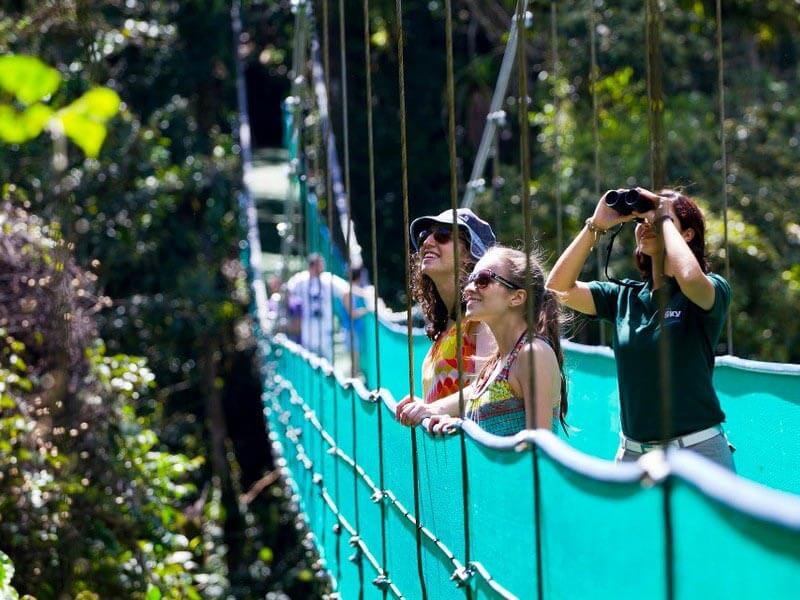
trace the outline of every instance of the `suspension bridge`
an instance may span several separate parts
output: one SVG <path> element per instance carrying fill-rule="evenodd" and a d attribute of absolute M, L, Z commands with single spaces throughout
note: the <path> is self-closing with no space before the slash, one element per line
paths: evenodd
<path fill-rule="evenodd" d="M 432 437 L 420 428 L 405 428 L 394 420 L 396 401 L 420 385 L 420 363 L 430 343 L 408 317 L 401 326 L 380 306 L 380 281 L 373 280 L 373 310 L 367 318 L 360 361 L 363 380 L 339 354 L 330 362 L 271 332 L 264 284 L 258 207 L 248 188 L 240 197 L 247 239 L 241 257 L 249 272 L 261 354 L 265 415 L 283 477 L 297 495 L 298 525 L 308 531 L 340 598 L 406 598 L 712 598 L 795 597 L 800 586 L 800 485 L 797 475 L 800 441 L 796 433 L 800 372 L 797 366 L 744 360 L 730 355 L 717 357 L 714 383 L 727 416 L 726 429 L 737 445 L 737 476 L 683 450 L 651 453 L 635 464 L 611 462 L 619 430 L 619 399 L 611 350 L 566 342 L 572 433 L 565 441 L 544 430 L 524 431 L 511 438 L 494 437 L 467 420 L 454 436 Z M 303 250 L 323 253 L 331 270 L 342 276 L 364 260 L 351 215 L 346 72 L 343 80 L 343 160 L 340 164 L 329 107 L 330 71 L 329 11 L 338 9 L 340 22 L 345 23 L 344 3 L 322 2 L 321 23 L 309 2 L 297 1 L 292 96 L 285 104 L 285 138 L 290 173 L 282 252 L 287 270 L 292 240 L 303 239 Z M 646 1 L 648 95 L 652 189 L 665 184 L 661 66 L 656 47 L 661 25 L 657 0 Z M 514 62 L 517 66 L 519 106 L 527 102 L 527 60 L 517 25 L 525 22 L 528 2 L 520 1 L 495 94 L 503 99 Z M 406 248 L 409 217 L 408 198 L 402 1 L 397 0 L 394 26 L 399 44 L 400 143 Z M 458 198 L 457 176 L 451 172 L 451 206 L 468 205 L 481 183 L 501 104 L 493 103 L 477 162 L 462 198 Z M 445 1 L 449 148 L 452 171 L 456 162 L 451 5 Z M 256 183 L 249 144 L 248 113 L 242 70 L 239 64 L 240 135 L 247 183 Z M 371 263 L 381 261 L 375 230 L 374 156 L 370 145 Z M 533 239 L 528 185 L 521 188 L 526 245 Z M 307 179 L 311 171 L 323 174 L 326 215 L 320 213 L 317 194 Z M 528 135 L 520 136 L 521 180 L 530 180 Z M 367 99 L 372 97 L 369 63 L 369 18 L 365 19 Z M 718 81 L 724 90 L 723 47 L 718 35 Z M 596 77 L 595 39 L 591 36 L 592 77 Z M 347 69 L 342 26 L 340 68 Z M 592 1 L 587 3 L 587 19 L 594 33 Z M 372 107 L 365 106 L 372 145 Z M 520 131 L 527 131 L 526 114 L 520 110 Z M 727 197 L 724 193 L 722 210 L 727 233 Z M 733 352 L 732 330 L 728 326 L 727 349 Z M 720 93 L 720 121 L 724 121 L 724 96 Z M 599 172 L 595 173 L 595 195 L 600 196 Z M 370 16 L 369 0 L 363 0 L 364 16 Z M 721 1 L 717 1 L 717 22 L 721 28 Z M 726 163 L 723 128 L 721 162 Z"/>

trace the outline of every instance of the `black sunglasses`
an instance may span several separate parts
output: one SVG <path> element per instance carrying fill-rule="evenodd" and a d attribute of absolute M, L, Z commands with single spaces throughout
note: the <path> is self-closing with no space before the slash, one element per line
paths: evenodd
<path fill-rule="evenodd" d="M 452 240 L 452 227 L 444 225 L 423 229 L 417 237 L 417 248 L 421 248 L 425 240 L 432 234 L 437 244 L 446 244 Z"/>
<path fill-rule="evenodd" d="M 486 288 L 492 281 L 496 281 L 508 288 L 514 290 L 523 289 L 522 287 L 501 276 L 489 269 L 482 269 L 469 275 L 468 279 L 468 283 L 474 283 L 477 288 L 482 289 Z"/>

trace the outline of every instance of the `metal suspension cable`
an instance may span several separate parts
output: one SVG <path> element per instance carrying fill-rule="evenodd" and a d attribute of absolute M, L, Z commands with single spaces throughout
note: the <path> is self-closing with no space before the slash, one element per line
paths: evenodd
<path fill-rule="evenodd" d="M 558 254 L 563 251 L 563 215 L 561 185 L 560 125 L 560 110 L 561 106 L 558 89 L 559 71 L 558 30 L 558 23 L 557 4 L 555 0 L 551 0 L 550 11 L 550 28 L 552 63 L 552 75 L 553 79 L 552 94 L 554 109 L 553 129 L 554 133 L 554 159 L 553 168 L 556 203 L 556 235 Z"/>
<path fill-rule="evenodd" d="M 664 137 L 664 105 L 661 64 L 661 41 L 662 15 L 658 0 L 647 0 L 646 8 L 647 86 L 648 94 L 651 172 L 651 187 L 656 192 L 664 187 L 666 175 Z M 662 374 L 661 397 L 661 439 L 668 439 L 676 435 L 672 428 L 671 382 L 670 375 L 668 330 L 664 325 L 664 315 L 668 298 L 663 294 L 658 294 L 659 344 L 659 369 Z M 672 483 L 670 478 L 666 478 L 663 483 L 662 510 L 664 521 L 665 537 L 664 556 L 666 575 L 666 599 L 671 600 L 675 597 L 674 570 L 674 551 L 671 500 Z M 666 256 L 662 257 L 661 275 L 663 279 Z M 653 277 L 655 281 L 655 263 Z"/>
<path fill-rule="evenodd" d="M 405 270 L 407 321 L 407 341 L 409 380 L 409 393 L 413 398 L 415 389 L 414 378 L 412 303 L 410 283 L 411 274 L 410 239 L 409 201 L 408 178 L 408 160 L 404 63 L 404 33 L 402 7 L 402 0 L 396 0 L 395 4 L 398 53 L 398 77 L 401 151 L 401 175 L 402 187 L 404 248 L 406 247 Z M 417 517 L 416 534 L 416 555 L 420 586 L 423 600 L 427 600 L 427 587 L 425 583 L 422 560 L 422 535 L 419 514 L 420 506 L 419 473 L 416 428 L 410 428 L 412 455 L 414 510 Z"/>
<path fill-rule="evenodd" d="M 647 0 L 646 12 L 647 79 L 649 130 L 650 134 L 651 182 L 652 189 L 656 192 L 665 186 L 664 127 L 663 121 L 665 104 L 663 96 L 661 61 L 661 39 L 662 17 L 658 0 Z M 660 370 L 663 375 L 661 390 L 661 404 L 662 439 L 668 439 L 675 434 L 671 430 L 672 415 L 671 396 L 671 381 L 669 377 L 669 355 L 667 331 L 663 327 L 663 319 L 667 299 L 663 294 L 659 294 L 659 321 L 662 334 L 659 338 L 659 352 Z M 661 273 L 663 278 L 666 256 L 664 252 L 661 267 Z"/>
<path fill-rule="evenodd" d="M 722 178 L 723 218 L 723 241 L 725 252 L 725 277 L 730 283 L 731 277 L 731 270 L 729 236 L 728 203 L 728 171 L 725 123 L 726 118 L 725 103 L 725 90 L 724 75 L 725 67 L 723 47 L 723 25 L 721 0 L 716 0 L 716 43 L 718 66 L 718 92 L 720 127 L 721 164 Z M 734 355 L 734 348 L 732 310 L 730 302 L 728 307 L 726 335 L 727 339 L 727 354 Z"/>
<path fill-rule="evenodd" d="M 371 257 L 373 268 L 373 291 L 375 359 L 375 390 L 381 390 L 380 327 L 378 304 L 379 300 L 379 286 L 377 240 L 377 223 L 374 146 L 371 61 L 369 0 L 363 0 L 364 39 L 366 94 L 367 138 L 370 214 L 371 242 Z M 380 502 L 381 526 L 381 572 L 375 583 L 390 583 L 387 567 L 386 510 L 386 502 Z M 377 410 L 379 489 L 384 491 L 385 485 L 383 431 L 383 410 Z M 387 585 L 381 586 L 384 600 L 387 596 Z"/>
<path fill-rule="evenodd" d="M 238 132 L 242 158 L 243 180 L 247 182 L 252 169 L 251 132 L 244 74 L 240 56 L 238 52 L 242 34 L 241 11 L 241 5 L 240 0 L 235 0 L 232 4 L 231 13 L 234 53 L 235 51 L 236 80 L 239 127 Z M 248 225 L 247 239 L 250 255 L 250 264 L 253 271 L 253 282 L 254 292 L 257 297 L 256 301 L 266 304 L 267 292 L 261 272 L 261 246 L 259 236 L 252 233 L 257 231 L 257 211 L 249 191 L 245 185 L 243 197 Z M 259 321 L 259 327 L 265 332 L 267 323 Z"/>
<path fill-rule="evenodd" d="M 646 23 L 647 73 L 648 113 L 651 178 L 651 186 L 655 192 L 665 186 L 666 178 L 664 131 L 664 110 L 665 106 L 663 94 L 661 52 L 660 47 L 662 23 L 662 15 L 658 0 L 646 0 Z"/>
<path fill-rule="evenodd" d="M 596 15 L 594 5 L 594 0 L 588 0 L 588 20 L 590 43 L 590 60 L 591 64 L 589 77 L 592 99 L 593 161 L 594 197 L 596 202 L 600 197 L 600 143 L 598 122 L 599 115 L 597 88 L 599 79 L 599 69 L 596 48 Z M 596 277 L 599 281 L 602 277 L 602 248 L 599 244 L 596 250 Z M 606 345 L 606 329 L 602 321 L 597 319 L 601 345 Z"/>
<path fill-rule="evenodd" d="M 354 332 L 352 258 L 350 253 L 352 228 L 350 169 L 349 129 L 348 88 L 347 77 L 346 42 L 346 26 L 344 6 L 344 0 L 338 0 L 339 21 L 340 63 L 342 117 L 344 161 L 345 196 L 348 216 L 345 237 L 346 271 L 349 283 L 348 304 L 345 308 L 348 313 L 349 326 L 348 330 L 350 349 L 351 376 L 355 377 L 357 369 L 353 339 Z M 355 535 L 360 538 L 360 515 L 358 497 L 358 475 L 356 467 L 358 463 L 357 434 L 356 399 L 351 387 L 351 424 L 353 436 L 353 479 L 354 519 Z M 364 587 L 363 561 L 356 560 L 359 580 L 359 598 L 363 597 Z"/>
<path fill-rule="evenodd" d="M 329 256 L 333 256 L 333 185 L 332 160 L 333 153 L 329 150 L 333 144 L 331 127 L 330 123 L 328 126 L 323 128 L 323 135 L 326 139 L 326 203 L 329 233 Z M 323 35 L 323 66 L 325 86 L 326 91 L 330 89 L 330 21 L 328 5 L 328 0 L 322 0 L 323 25 L 322 29 Z M 337 533 L 336 549 L 336 581 L 341 580 L 341 536 Z M 339 465 L 335 461 L 334 466 L 334 491 L 337 501 L 339 497 L 339 479 L 338 475 Z M 338 439 L 338 420 L 334 415 L 334 425 L 336 438 Z M 331 328 L 331 348 L 334 349 L 334 337 L 333 328 Z M 331 285 L 331 308 L 333 304 L 333 289 Z M 332 352 L 333 364 L 335 364 L 335 352 Z M 334 394 L 337 387 L 334 386 Z"/>
<path fill-rule="evenodd" d="M 448 144 L 451 206 L 453 219 L 452 228 L 453 232 L 458 231 L 457 211 L 458 207 L 458 185 L 455 116 L 455 97 L 453 41 L 452 5 L 451 0 L 445 0 L 446 87 L 448 114 Z M 459 381 L 464 381 L 462 313 L 461 288 L 461 245 L 458 241 L 458 236 L 453 235 L 454 266 L 453 273 L 456 295 L 454 308 L 456 329 L 456 346 L 457 368 Z M 469 484 L 467 466 L 466 433 L 459 427 L 459 437 L 461 460 L 462 500 L 464 520 L 464 535 L 465 549 L 464 564 L 469 565 L 470 560 Z M 464 416 L 464 398 L 463 387 L 459 384 L 458 395 L 459 415 Z"/>
<path fill-rule="evenodd" d="M 597 29 L 596 16 L 594 9 L 594 0 L 587 0 L 589 4 L 589 36 L 591 68 L 589 72 L 589 82 L 592 94 L 592 146 L 594 157 L 594 197 L 596 202 L 600 197 L 600 134 L 598 124 L 597 86 L 600 72 L 600 68 L 597 63 L 597 42 L 595 38 Z M 595 257 L 597 269 L 597 280 L 601 279 L 603 275 L 603 268 L 602 263 L 603 249 L 598 245 L 595 251 Z M 606 346 L 606 329 L 602 321 L 598 318 L 597 325 L 600 330 L 600 344 Z"/>
<path fill-rule="evenodd" d="M 520 36 L 517 48 L 518 82 L 518 117 L 520 132 L 520 151 L 521 197 L 523 212 L 524 249 L 526 258 L 525 288 L 529 291 L 532 283 L 531 257 L 532 247 L 532 231 L 530 197 L 530 158 L 529 137 L 530 127 L 528 114 L 529 106 L 527 67 L 525 18 L 526 14 L 524 3 L 519 0 L 515 13 Z M 541 556 L 541 531 L 539 481 L 539 469 L 537 448 L 534 444 L 531 451 L 534 474 L 534 506 L 536 569 L 537 573 L 537 596 L 540 600 L 543 596 L 543 568 Z M 535 332 L 533 299 L 530 293 L 526 294 L 526 321 L 529 334 Z M 535 360 L 533 352 L 529 352 L 530 393 L 534 394 L 534 405 L 536 393 Z"/>
<path fill-rule="evenodd" d="M 515 19 L 512 19 L 505 50 L 503 56 L 500 69 L 487 116 L 484 129 L 476 155 L 470 177 L 466 184 L 462 204 L 463 208 L 471 208 L 475 199 L 476 192 L 485 185 L 483 174 L 486 160 L 489 156 L 492 145 L 496 143 L 498 127 L 504 125 L 506 114 L 502 108 L 515 59 L 516 49 L 519 40 L 518 25 Z M 528 0 L 523 0 L 523 10 L 527 10 Z"/>

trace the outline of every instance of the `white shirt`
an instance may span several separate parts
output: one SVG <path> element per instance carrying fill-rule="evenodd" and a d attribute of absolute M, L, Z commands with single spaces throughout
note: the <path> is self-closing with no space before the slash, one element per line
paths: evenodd
<path fill-rule="evenodd" d="M 311 277 L 309 272 L 305 270 L 298 273 L 291 277 L 287 283 L 287 289 L 290 301 L 298 304 L 301 308 L 301 344 L 308 349 L 329 359 L 332 359 L 332 349 L 331 336 L 333 328 L 333 314 L 332 295 L 340 299 L 348 289 L 348 285 L 343 279 L 328 272 L 321 273 L 319 277 Z"/>

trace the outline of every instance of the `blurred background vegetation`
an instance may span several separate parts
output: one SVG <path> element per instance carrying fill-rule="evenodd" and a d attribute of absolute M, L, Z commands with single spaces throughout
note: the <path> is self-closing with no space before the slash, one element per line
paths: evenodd
<path fill-rule="evenodd" d="M 777 361 L 800 362 L 800 328 L 793 316 L 800 300 L 800 214 L 796 208 L 800 192 L 800 4 L 796 2 L 723 1 L 727 182 L 722 181 L 715 5 L 713 0 L 664 0 L 662 41 L 668 183 L 698 198 L 708 218 L 708 249 L 713 270 L 723 272 L 723 184 L 728 190 L 733 297 L 734 354 L 741 357 Z M 589 1 L 531 0 L 527 46 L 532 154 L 531 181 L 535 235 L 551 262 L 572 238 L 599 199 L 593 190 L 650 184 L 650 166 L 646 74 L 645 3 L 640 0 L 593 0 L 598 69 L 597 80 L 599 177 L 595 178 L 589 23 Z M 450 206 L 443 0 L 403 2 L 406 41 L 405 54 L 411 215 L 434 214 Z M 388 0 L 371 0 L 370 24 L 378 213 L 380 295 L 397 308 L 404 307 L 404 282 L 394 275 L 394 266 L 403 262 L 402 209 L 395 3 Z M 469 176 L 498 71 L 515 3 L 511 0 L 485 2 L 453 1 L 458 180 L 461 193 Z M 369 198 L 362 2 L 347 0 L 345 21 L 353 214 L 360 243 L 369 248 Z M 501 130 L 497 172 L 487 169 L 488 186 L 475 208 L 492 222 L 504 243 L 518 243 L 522 236 L 516 76 L 514 72 L 505 105 L 508 126 Z M 329 23 L 332 103 L 340 158 L 344 155 L 339 25 L 336 2 L 331 4 Z M 618 275 L 636 275 L 630 258 L 631 231 L 626 231 L 616 243 L 610 269 Z M 578 320 L 578 340 L 596 344 L 599 332 Z M 291 65 L 290 56 L 271 52 L 272 68 Z M 562 240 L 557 239 L 557 196 L 561 196 Z M 317 33 L 322 36 L 322 12 L 316 7 Z M 284 40 L 274 39 L 274 48 L 289 48 Z M 324 180 L 318 179 L 318 194 L 324 197 Z M 589 264 L 586 276 L 594 276 L 597 266 Z"/>
<path fill-rule="evenodd" d="M 284 593 L 296 599 L 320 595 L 327 584 L 315 556 L 292 522 L 295 499 L 270 478 L 274 470 L 262 416 L 245 277 L 239 261 L 240 235 L 236 197 L 241 185 L 240 149 L 236 142 L 235 49 L 245 61 L 254 138 L 257 148 L 281 146 L 280 103 L 289 93 L 293 18 L 290 0 L 245 1 L 245 33 L 234 50 L 228 3 L 220 0 L 55 0 L 44 2 L 14 0 L 0 8 L 0 202 L 0 593 L 50 598 L 257 598 Z M 740 357 L 800 362 L 800 322 L 794 318 L 800 297 L 800 87 L 800 4 L 795 0 L 725 0 L 724 13 L 729 202 L 735 351 Z M 587 1 L 531 2 L 533 21 L 527 37 L 533 139 L 531 181 L 537 239 L 552 260 L 597 202 L 594 190 L 649 183 L 643 4 L 640 0 L 594 0 L 598 56 L 599 180 L 595 181 Z M 665 0 L 663 49 L 669 181 L 699 198 L 709 217 L 709 251 L 716 271 L 722 269 L 722 191 L 714 7 L 711 0 Z M 404 9 L 411 215 L 436 213 L 449 206 L 443 1 L 405 0 Z M 395 1 L 372 0 L 370 22 L 381 296 L 401 307 L 404 285 L 392 267 L 403 261 Z M 471 168 L 510 24 L 513 2 L 454 0 L 458 174 L 461 189 Z M 369 227 L 362 1 L 345 0 L 353 211 L 360 242 L 367 248 Z M 493 181 L 476 206 L 509 244 L 522 238 L 514 76 Z M 334 125 L 342 144 L 338 4 L 330 3 L 331 83 Z M 630 272 L 622 238 L 610 265 L 617 274 Z M 556 197 L 563 201 L 563 237 L 557 238 Z M 597 331 L 584 326 L 578 339 L 596 342 Z"/>

